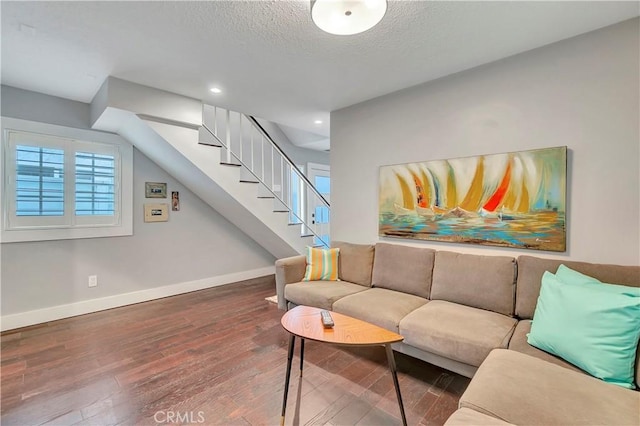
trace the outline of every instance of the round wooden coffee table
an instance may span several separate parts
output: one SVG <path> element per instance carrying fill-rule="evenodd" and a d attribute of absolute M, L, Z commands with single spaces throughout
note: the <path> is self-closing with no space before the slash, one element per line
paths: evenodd
<path fill-rule="evenodd" d="M 398 334 L 361 320 L 356 319 L 336 312 L 330 312 L 335 324 L 333 328 L 328 329 L 323 327 L 320 315 L 321 309 L 305 306 L 297 306 L 284 314 L 281 320 L 282 327 L 290 333 L 288 349 L 288 356 L 281 419 L 281 425 L 284 425 L 286 406 L 295 341 L 296 336 L 301 339 L 300 358 L 300 376 L 303 372 L 304 346 L 305 339 L 332 344 L 346 346 L 385 346 L 389 368 L 391 372 L 395 388 L 402 419 L 403 425 L 407 424 L 398 381 L 395 362 L 391 344 L 402 341 L 403 337 Z"/>

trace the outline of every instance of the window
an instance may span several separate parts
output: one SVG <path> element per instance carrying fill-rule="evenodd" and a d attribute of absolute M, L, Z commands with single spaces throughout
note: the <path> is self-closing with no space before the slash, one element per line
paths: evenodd
<path fill-rule="evenodd" d="M 115 135 L 91 131 L 3 118 L 3 180 L 2 184 L 3 208 L 2 242 L 8 242 L 132 235 L 131 205 L 132 201 L 132 146 Z"/>
<path fill-rule="evenodd" d="M 94 216 L 98 215 L 115 216 L 115 181 L 116 175 L 115 156 L 111 155 L 103 155 L 87 152 L 75 152 L 75 214 L 79 216 Z"/>

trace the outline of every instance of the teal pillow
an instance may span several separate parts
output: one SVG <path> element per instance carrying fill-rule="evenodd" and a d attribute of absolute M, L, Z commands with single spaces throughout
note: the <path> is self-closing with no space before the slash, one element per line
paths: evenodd
<path fill-rule="evenodd" d="M 589 285 L 563 282 L 555 275 L 549 272 L 545 272 L 542 279 L 541 288 L 528 339 L 529 344 L 566 360 L 594 376 L 607 382 L 631 389 L 635 388 L 634 383 L 634 367 L 636 350 L 640 336 L 640 289 L 631 287 L 605 284 Z"/>
<path fill-rule="evenodd" d="M 602 284 L 602 282 L 594 278 L 569 268 L 562 263 L 558 268 L 555 275 L 558 279 L 564 283 L 571 284 L 578 284 L 591 283 Z"/>
<path fill-rule="evenodd" d="M 595 284 L 602 290 L 617 293 L 635 292 L 635 294 L 640 296 L 640 288 L 636 288 L 628 286 L 614 284 L 604 283 L 595 278 L 571 269 L 563 264 L 560 264 L 555 275 L 558 280 L 565 284 L 582 285 L 590 285 Z"/>

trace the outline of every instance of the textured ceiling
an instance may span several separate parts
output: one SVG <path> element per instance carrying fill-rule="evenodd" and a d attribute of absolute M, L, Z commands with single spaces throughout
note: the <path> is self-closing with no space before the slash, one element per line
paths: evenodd
<path fill-rule="evenodd" d="M 1 21 L 2 84 L 86 102 L 90 101 L 105 78 L 109 75 L 193 97 L 218 105 L 262 117 L 291 127 L 324 136 L 328 136 L 330 111 L 544 45 L 637 16 L 640 7 L 638 2 L 520 2 L 459 2 L 391 1 L 383 21 L 371 30 L 355 36 L 335 36 L 324 33 L 311 23 L 309 2 L 262 1 L 158 2 L 18 2 L 1 1 L 0 5 Z M 214 84 L 225 90 L 221 95 L 213 95 L 208 90 Z M 318 149 L 320 136 L 305 137 Z"/>

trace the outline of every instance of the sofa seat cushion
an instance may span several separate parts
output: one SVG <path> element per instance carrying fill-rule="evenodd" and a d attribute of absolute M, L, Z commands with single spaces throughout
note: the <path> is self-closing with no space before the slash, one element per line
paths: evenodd
<path fill-rule="evenodd" d="M 558 357 L 530 345 L 527 341 L 527 335 L 530 331 L 532 322 L 529 320 L 520 320 L 518 323 L 509 343 L 508 349 L 529 355 L 552 363 L 578 372 L 584 372 L 580 369 L 572 364 Z"/>
<path fill-rule="evenodd" d="M 459 406 L 473 409 L 515 424 L 562 425 L 627 425 L 638 424 L 640 409 L 640 393 L 614 385 L 525 354 L 509 350 L 494 350 L 480 367 L 459 402 Z"/>
<path fill-rule="evenodd" d="M 338 300 L 346 296 L 366 290 L 368 287 L 344 281 L 310 281 L 290 284 L 286 285 L 284 291 L 285 299 L 298 305 L 302 305 L 311 306 L 327 310 L 331 310 L 334 303 Z"/>
<path fill-rule="evenodd" d="M 406 315 L 427 303 L 427 299 L 413 295 L 386 289 L 378 288 L 372 288 L 365 291 L 347 296 L 335 302 L 333 306 L 334 311 L 360 319 L 379 326 L 391 331 L 398 332 L 398 327 L 400 322 Z"/>
<path fill-rule="evenodd" d="M 511 424 L 491 416 L 490 416 L 468 408 L 459 408 L 450 416 L 444 424 L 446 426 L 506 426 Z"/>
<path fill-rule="evenodd" d="M 506 348 L 517 322 L 514 318 L 493 312 L 439 300 L 434 300 L 407 315 L 400 323 L 399 333 L 405 337 L 404 342 L 423 350 L 474 366 L 478 367 L 494 348 Z"/>

